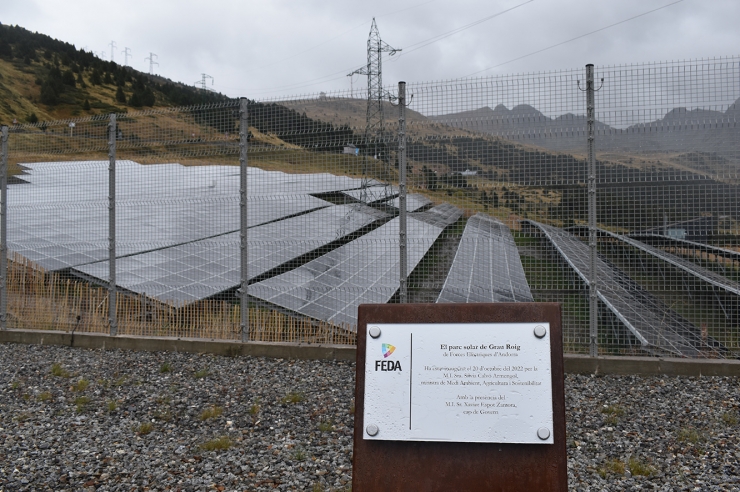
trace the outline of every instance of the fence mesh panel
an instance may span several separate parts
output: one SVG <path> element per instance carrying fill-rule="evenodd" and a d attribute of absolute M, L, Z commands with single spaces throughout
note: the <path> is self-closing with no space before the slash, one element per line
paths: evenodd
<path fill-rule="evenodd" d="M 399 217 L 400 112 L 395 85 L 386 88 L 387 97 L 374 103 L 371 126 L 367 128 L 368 101 L 346 91 L 246 103 L 248 130 L 240 139 L 240 101 L 203 106 L 116 114 L 114 138 L 108 116 L 9 127 L 8 145 L 7 247 L 7 327 L 105 332 L 110 331 L 110 219 L 115 216 L 115 321 L 121 334 L 241 339 L 301 342 L 354 344 L 358 304 L 400 302 L 402 285 L 399 274 L 401 237 L 406 239 L 408 302 L 562 302 L 565 351 L 587 354 L 592 343 L 588 288 L 593 281 L 597 291 L 596 342 L 599 353 L 695 357 L 737 357 L 740 304 L 738 201 L 740 57 L 595 68 L 595 229 L 589 228 L 586 69 L 450 81 L 407 84 L 404 116 L 408 219 L 404 231 Z M 242 180 L 240 150 L 246 145 L 246 188 Z M 110 143 L 115 143 L 115 172 L 111 174 Z M 111 201 L 110 177 L 115 176 L 115 200 Z M 242 282 L 247 284 L 245 302 L 240 303 Z"/>

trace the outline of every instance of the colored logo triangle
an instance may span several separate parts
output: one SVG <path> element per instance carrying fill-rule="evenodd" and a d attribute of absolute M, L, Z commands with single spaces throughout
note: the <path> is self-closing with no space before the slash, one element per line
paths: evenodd
<path fill-rule="evenodd" d="M 383 357 L 386 358 L 390 356 L 395 350 L 396 347 L 390 344 L 387 344 L 383 343 L 382 345 L 382 349 Z"/>

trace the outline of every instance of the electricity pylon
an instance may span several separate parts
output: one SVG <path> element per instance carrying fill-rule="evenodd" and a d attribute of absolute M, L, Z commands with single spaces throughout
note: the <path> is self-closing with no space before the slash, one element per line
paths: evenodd
<path fill-rule="evenodd" d="M 207 88 L 206 78 L 210 78 L 213 86 L 213 84 L 215 80 L 212 76 L 208 75 L 209 74 L 201 73 L 202 77 L 200 81 L 196 81 L 194 84 L 201 87 L 200 88 L 204 91 L 208 91 L 213 89 L 211 89 Z"/>
<path fill-rule="evenodd" d="M 124 54 L 125 60 L 124 66 L 128 66 L 128 59 L 131 55 L 131 51 L 130 48 L 127 47 L 120 53 Z"/>
<path fill-rule="evenodd" d="M 150 51 L 150 56 L 145 58 L 145 61 L 148 60 L 150 61 L 150 69 L 149 71 L 150 75 L 153 75 L 153 66 L 155 65 L 159 65 L 159 63 L 153 60 L 158 56 Z"/>
<path fill-rule="evenodd" d="M 110 59 L 113 63 L 114 59 L 114 51 L 116 48 L 117 47 L 115 41 L 111 41 L 109 44 L 109 45 L 111 48 L 111 59 Z"/>
<path fill-rule="evenodd" d="M 369 180 L 368 171 L 369 159 L 373 158 L 380 163 L 385 172 L 384 181 L 389 181 L 391 176 L 390 167 L 390 157 L 385 140 L 384 111 L 383 104 L 384 100 L 391 99 L 391 95 L 383 89 L 382 78 L 382 53 L 388 53 L 391 57 L 401 50 L 392 47 L 383 41 L 380 37 L 375 18 L 373 18 L 367 44 L 367 65 L 347 75 L 351 77 L 356 74 L 367 75 L 367 101 L 366 124 L 364 137 L 366 146 L 365 159 L 365 169 L 363 170 L 362 197 L 364 202 L 367 187 Z"/>

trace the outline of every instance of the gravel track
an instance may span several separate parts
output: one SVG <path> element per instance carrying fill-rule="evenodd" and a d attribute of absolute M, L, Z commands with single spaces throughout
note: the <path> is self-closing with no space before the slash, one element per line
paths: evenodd
<path fill-rule="evenodd" d="M 176 353 L 86 350 L 63 347 L 2 344 L 0 350 L 0 491 L 31 490 L 258 490 L 351 490 L 351 461 L 353 418 L 354 364 L 332 361 L 297 361 L 248 357 L 233 358 Z M 622 377 L 565 376 L 569 486 L 571 490 L 740 490 L 740 385 L 737 378 Z"/>

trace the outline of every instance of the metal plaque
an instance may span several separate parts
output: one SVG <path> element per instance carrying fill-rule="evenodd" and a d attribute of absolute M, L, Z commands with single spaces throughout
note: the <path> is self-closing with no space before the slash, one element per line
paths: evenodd
<path fill-rule="evenodd" d="M 364 327 L 367 331 L 365 356 L 364 421 L 363 438 L 369 440 L 474 442 L 534 444 L 554 444 L 551 361 L 550 324 L 544 321 L 520 323 L 372 323 Z"/>

